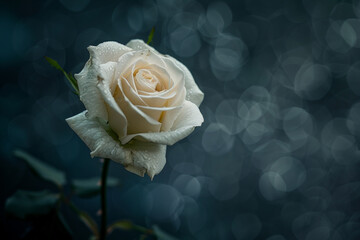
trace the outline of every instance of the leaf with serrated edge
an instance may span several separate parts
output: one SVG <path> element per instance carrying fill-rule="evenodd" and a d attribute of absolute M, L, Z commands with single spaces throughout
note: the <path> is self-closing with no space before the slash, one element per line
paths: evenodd
<path fill-rule="evenodd" d="M 55 194 L 51 192 L 47 191 L 32 191 L 18 190 L 14 195 L 10 196 L 7 200 L 5 204 L 5 209 L 7 213 L 13 216 L 17 217 L 21 219 L 25 219 L 30 218 L 34 216 L 45 215 L 55 208 L 59 200 L 59 194 Z"/>
<path fill-rule="evenodd" d="M 22 159 L 26 162 L 36 175 L 37 175 L 43 179 L 54 183 L 59 186 L 63 185 L 67 182 L 66 181 L 65 173 L 39 160 L 25 152 L 21 150 L 15 150 L 14 153 L 15 156 Z"/>

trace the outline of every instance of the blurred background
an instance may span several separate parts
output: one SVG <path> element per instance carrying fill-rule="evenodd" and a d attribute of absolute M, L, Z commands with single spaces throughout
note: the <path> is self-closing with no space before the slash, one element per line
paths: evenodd
<path fill-rule="evenodd" d="M 119 1 L 72 0 L 24 1 L 3 1 L 0 11 L 1 75 L 0 98 L 0 156 L 0 223 L 5 239 L 20 239 L 35 226 L 31 223 L 15 220 L 5 216 L 3 207 L 6 199 L 18 189 L 39 190 L 53 187 L 34 176 L 23 161 L 13 156 L 13 151 L 19 148 L 66 172 L 68 178 L 86 178 L 99 176 L 101 167 L 99 160 L 90 158 L 88 149 L 63 120 L 84 110 L 84 106 L 73 93 L 62 75 L 44 60 L 44 55 L 55 59 L 70 73 L 79 73 L 89 56 L 86 47 L 110 40 L 125 44 L 134 37 L 146 40 L 152 26 L 156 28 L 152 45 L 162 53 L 171 55 L 187 65 L 206 97 L 200 108 L 205 118 L 204 124 L 189 137 L 167 149 L 167 163 L 163 171 L 151 181 L 148 177 L 141 178 L 124 170 L 121 165 L 110 162 L 110 176 L 121 179 L 121 187 L 108 189 L 109 223 L 119 219 L 130 219 L 138 224 L 150 227 L 155 224 L 180 239 L 262 239 L 273 240 L 296 239 L 316 240 L 327 239 L 337 240 L 360 239 L 360 153 L 359 148 L 360 126 L 360 1 L 320 0 L 271 0 L 201 1 L 197 0 Z M 74 233 L 74 239 L 88 239 L 90 232 L 69 210 L 64 209 L 64 215 Z M 73 197 L 75 204 L 99 221 L 100 198 L 82 199 Z M 108 239 L 137 239 L 135 234 L 115 230 Z"/>

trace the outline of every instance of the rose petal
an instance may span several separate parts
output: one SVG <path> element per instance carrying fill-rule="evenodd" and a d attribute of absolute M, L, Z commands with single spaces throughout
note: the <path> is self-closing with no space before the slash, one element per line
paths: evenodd
<path fill-rule="evenodd" d="M 99 66 L 99 70 L 97 78 L 99 84 L 101 82 L 106 82 L 106 83 L 110 90 L 110 93 L 113 94 L 117 85 L 117 80 L 114 79 L 114 73 L 117 66 L 117 63 L 115 62 L 106 62 L 108 63 L 100 64 Z"/>
<path fill-rule="evenodd" d="M 86 111 L 81 113 L 67 119 L 66 120 L 69 125 L 75 132 L 85 143 L 90 148 L 92 157 L 108 158 L 124 165 L 125 169 L 143 177 L 146 172 L 150 177 L 151 179 L 163 169 L 166 161 L 165 154 L 166 156 L 166 146 L 158 144 L 141 142 L 135 140 L 129 144 L 123 146 L 113 137 L 107 132 L 101 123 L 94 119 L 90 119 L 86 117 Z"/>
<path fill-rule="evenodd" d="M 131 51 L 132 49 L 128 47 L 117 42 L 111 41 L 107 41 L 109 42 L 104 42 L 100 44 L 97 46 L 89 46 L 88 48 L 91 58 L 96 61 L 99 64 L 110 62 L 117 62 L 120 57 L 121 56 L 125 53 Z"/>
<path fill-rule="evenodd" d="M 141 105 L 145 106 L 148 105 L 138 94 L 131 86 L 128 80 L 123 77 L 121 82 L 122 86 L 122 88 L 128 99 L 135 105 Z"/>
<path fill-rule="evenodd" d="M 141 106 L 139 105 L 135 107 L 137 107 L 143 112 L 150 117 L 155 120 L 159 122 L 163 122 L 163 115 L 168 112 L 175 111 L 179 111 L 181 108 L 181 106 L 165 107 L 159 107 Z"/>
<path fill-rule="evenodd" d="M 81 139 L 82 139 L 92 152 L 91 151 L 91 156 L 94 157 L 109 158 L 113 160 L 122 164 L 128 165 L 132 163 L 132 161 L 130 152 L 123 148 L 117 140 L 110 136 L 108 132 L 103 128 L 97 120 L 93 119 L 89 119 L 86 115 L 86 111 L 81 113 L 67 119 L 66 120 L 69 125 Z"/>
<path fill-rule="evenodd" d="M 127 130 L 129 134 L 144 132 L 159 132 L 161 127 L 161 123 L 153 119 L 144 113 L 139 109 L 128 99 L 123 90 L 121 82 L 125 80 L 118 80 L 119 91 L 115 93 L 114 97 L 116 102 L 123 112 L 128 120 Z M 121 142 L 124 144 L 126 142 Z M 120 139 L 122 139 L 120 135 Z"/>
<path fill-rule="evenodd" d="M 108 118 L 106 109 L 105 104 L 99 91 L 96 86 L 98 82 L 97 77 L 98 69 L 99 67 L 94 65 L 90 59 L 85 66 L 79 74 L 74 75 L 78 83 L 80 95 L 80 99 L 83 103 L 88 111 L 89 118 L 99 117 L 107 120 Z"/>
<path fill-rule="evenodd" d="M 201 102 L 203 101 L 204 95 L 195 82 L 193 77 L 192 75 L 185 65 L 178 61 L 174 58 L 173 57 L 167 56 L 168 59 L 172 60 L 174 64 L 178 66 L 182 71 L 184 75 L 185 79 L 186 96 L 186 100 L 193 102 L 196 106 L 200 106 Z"/>
<path fill-rule="evenodd" d="M 195 82 L 193 77 L 192 75 L 185 65 L 178 61 L 174 58 L 170 56 L 166 55 L 162 55 L 163 57 L 169 59 L 182 70 L 185 75 L 185 85 L 187 92 L 186 99 L 194 103 L 198 106 L 200 105 L 204 97 L 204 95 Z M 150 46 L 143 41 L 138 39 L 134 39 L 125 45 L 135 50 L 145 50 L 145 49 L 153 51 L 158 53 L 155 49 Z"/>
<path fill-rule="evenodd" d="M 149 64 L 155 64 L 164 67 L 165 65 L 163 59 L 152 51 L 146 50 L 142 50 L 144 51 L 131 51 L 126 53 L 121 56 L 120 57 L 117 62 L 118 62 L 117 70 L 114 77 L 118 78 L 122 76 L 125 76 L 130 73 L 134 64 L 138 62 L 138 61 L 142 63 L 145 62 Z"/>
<path fill-rule="evenodd" d="M 152 47 L 147 44 L 142 40 L 138 39 L 134 39 L 130 41 L 126 44 L 127 47 L 132 48 L 132 49 L 137 51 L 142 50 L 150 50 L 155 52 L 157 53 L 159 52 Z"/>
<path fill-rule="evenodd" d="M 185 101 L 183 106 L 170 131 L 165 132 L 161 132 L 141 133 L 127 135 L 126 137 L 120 139 L 122 143 L 128 143 L 132 138 L 142 141 L 152 142 L 161 144 L 172 145 L 178 141 L 186 137 L 193 131 L 196 126 L 200 126 L 204 120 L 202 115 L 200 111 L 197 106 L 193 103 L 189 101 Z"/>
<path fill-rule="evenodd" d="M 180 90 L 176 96 L 172 99 L 169 102 L 170 105 L 177 106 L 182 106 L 181 108 L 173 109 L 175 110 L 165 112 L 163 116 L 162 122 L 161 131 L 171 131 L 169 130 L 173 127 L 175 120 L 176 120 L 183 109 L 185 100 L 184 101 L 185 94 L 186 92 L 184 87 L 182 91 Z"/>
<path fill-rule="evenodd" d="M 122 110 L 118 105 L 113 96 L 113 90 L 110 89 L 110 85 L 112 84 L 112 79 L 110 79 L 104 78 L 103 80 L 99 81 L 97 86 L 102 96 L 102 97 L 106 104 L 106 107 L 108 115 L 108 120 L 109 124 L 119 137 L 120 138 L 126 135 L 127 135 L 127 129 L 128 123 L 127 118 L 124 114 Z"/>
<path fill-rule="evenodd" d="M 155 174 L 160 173 L 164 166 L 166 162 L 166 145 L 164 145 L 147 142 L 137 141 L 135 140 L 124 146 L 126 149 L 131 152 L 132 160 L 133 158 L 133 163 L 126 167 L 127 170 L 137 174 L 143 176 L 146 171 L 152 180 Z"/>
<path fill-rule="evenodd" d="M 131 50 L 132 49 L 116 42 L 105 42 L 95 46 L 91 46 L 87 48 L 90 54 L 90 58 L 83 69 L 79 74 L 75 74 L 75 78 L 77 79 L 80 93 L 80 99 L 83 103 L 88 111 L 89 117 L 100 117 L 107 121 L 107 115 L 106 108 L 99 91 L 96 86 L 98 82 L 98 77 L 100 70 L 100 64 L 112 61 L 116 62 L 121 55 Z"/>

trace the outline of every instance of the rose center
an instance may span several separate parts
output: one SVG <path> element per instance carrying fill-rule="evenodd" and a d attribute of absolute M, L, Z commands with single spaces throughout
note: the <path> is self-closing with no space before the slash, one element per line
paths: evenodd
<path fill-rule="evenodd" d="M 161 85 L 159 79 L 150 72 L 149 70 L 145 69 L 141 69 L 136 73 L 135 77 L 136 81 L 135 80 L 136 87 L 140 90 L 152 92 L 157 91 L 161 91 Z"/>

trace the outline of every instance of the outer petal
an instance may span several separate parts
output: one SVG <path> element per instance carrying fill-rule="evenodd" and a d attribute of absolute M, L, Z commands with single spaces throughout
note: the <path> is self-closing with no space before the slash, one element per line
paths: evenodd
<path fill-rule="evenodd" d="M 105 42 L 95 46 L 91 46 L 87 48 L 90 54 L 90 58 L 83 69 L 79 74 L 75 74 L 75 78 L 77 79 L 79 87 L 80 93 L 80 99 L 84 104 L 91 118 L 96 117 L 100 117 L 107 121 L 107 113 L 106 109 L 105 104 L 96 86 L 98 82 L 98 78 L 100 70 L 100 64 L 106 63 L 110 61 L 117 62 L 118 58 L 128 51 L 131 51 L 131 49 L 121 44 L 114 42 Z"/>
<path fill-rule="evenodd" d="M 203 92 L 201 91 L 195 82 L 193 77 L 192 75 L 185 65 L 184 65 L 173 57 L 166 55 L 162 55 L 163 57 L 172 61 L 184 72 L 185 76 L 185 86 L 187 90 L 187 92 L 186 99 L 194 103 L 198 106 L 200 105 L 203 100 L 204 96 Z M 134 39 L 125 45 L 135 50 L 143 50 L 148 49 L 154 51 L 158 53 L 155 49 L 150 46 L 143 41 L 138 39 Z"/>
<path fill-rule="evenodd" d="M 156 144 L 154 143 L 137 141 L 135 140 L 124 146 L 131 154 L 133 160 L 132 164 L 124 167 L 129 171 L 139 175 L 143 176 L 146 171 L 152 180 L 155 174 L 160 173 L 164 166 L 166 162 L 166 145 Z"/>
<path fill-rule="evenodd" d="M 95 60 L 100 64 L 110 62 L 117 62 L 119 58 L 120 57 L 125 53 L 131 51 L 131 48 L 128 47 L 117 42 L 111 41 L 107 41 L 109 42 L 104 42 L 100 44 L 97 46 L 89 46 L 88 49 L 91 57 Z"/>
<path fill-rule="evenodd" d="M 130 41 L 125 45 L 128 47 L 133 49 L 134 50 L 149 50 L 153 51 L 157 53 L 160 53 L 157 51 L 152 47 L 147 44 L 142 40 L 138 39 L 134 39 Z"/>
<path fill-rule="evenodd" d="M 80 99 L 83 103 L 88 111 L 89 117 L 93 118 L 97 117 L 101 118 L 105 120 L 108 118 L 106 109 L 105 104 L 99 91 L 96 86 L 98 81 L 97 79 L 98 67 L 93 64 L 91 58 L 86 64 L 82 71 L 78 74 L 75 74 L 75 77 L 78 83 L 80 94 Z"/>
<path fill-rule="evenodd" d="M 72 117 L 67 119 L 66 120 L 69 125 L 75 132 L 85 143 L 89 147 L 91 151 L 91 156 L 94 157 L 109 158 L 113 160 L 122 164 L 127 165 L 132 163 L 131 154 L 122 147 L 118 141 L 111 136 L 109 134 L 100 124 L 97 120 L 87 118 L 85 111 Z"/>
<path fill-rule="evenodd" d="M 195 82 L 193 77 L 187 67 L 180 62 L 175 59 L 175 58 L 168 56 L 167 57 L 167 58 L 173 61 L 175 65 L 177 65 L 183 72 L 185 76 L 185 87 L 187 92 L 186 93 L 186 100 L 193 102 L 197 106 L 199 106 L 203 100 L 204 96 L 203 92 L 201 91 Z"/>
<path fill-rule="evenodd" d="M 164 132 L 157 132 L 133 134 L 127 136 L 121 139 L 121 142 L 128 142 L 132 139 L 134 139 L 147 142 L 151 142 L 160 144 L 173 145 L 173 144 L 189 135 L 194 129 L 196 126 L 200 126 L 204 120 L 202 115 L 200 111 L 197 106 L 193 103 L 189 101 L 185 101 L 183 107 L 173 125 L 170 131 Z"/>
<path fill-rule="evenodd" d="M 102 124 L 98 121 L 94 119 L 90 119 L 86 117 L 86 111 L 65 120 L 69 125 L 91 150 L 91 156 L 94 157 L 109 158 L 124 165 L 125 169 L 138 175 L 142 176 L 146 173 L 152 178 L 162 170 L 166 162 L 166 146 L 164 145 L 143 142 L 135 140 L 126 145 L 121 145 L 116 138 L 116 136 L 111 136 L 111 133 L 107 132 Z"/>

